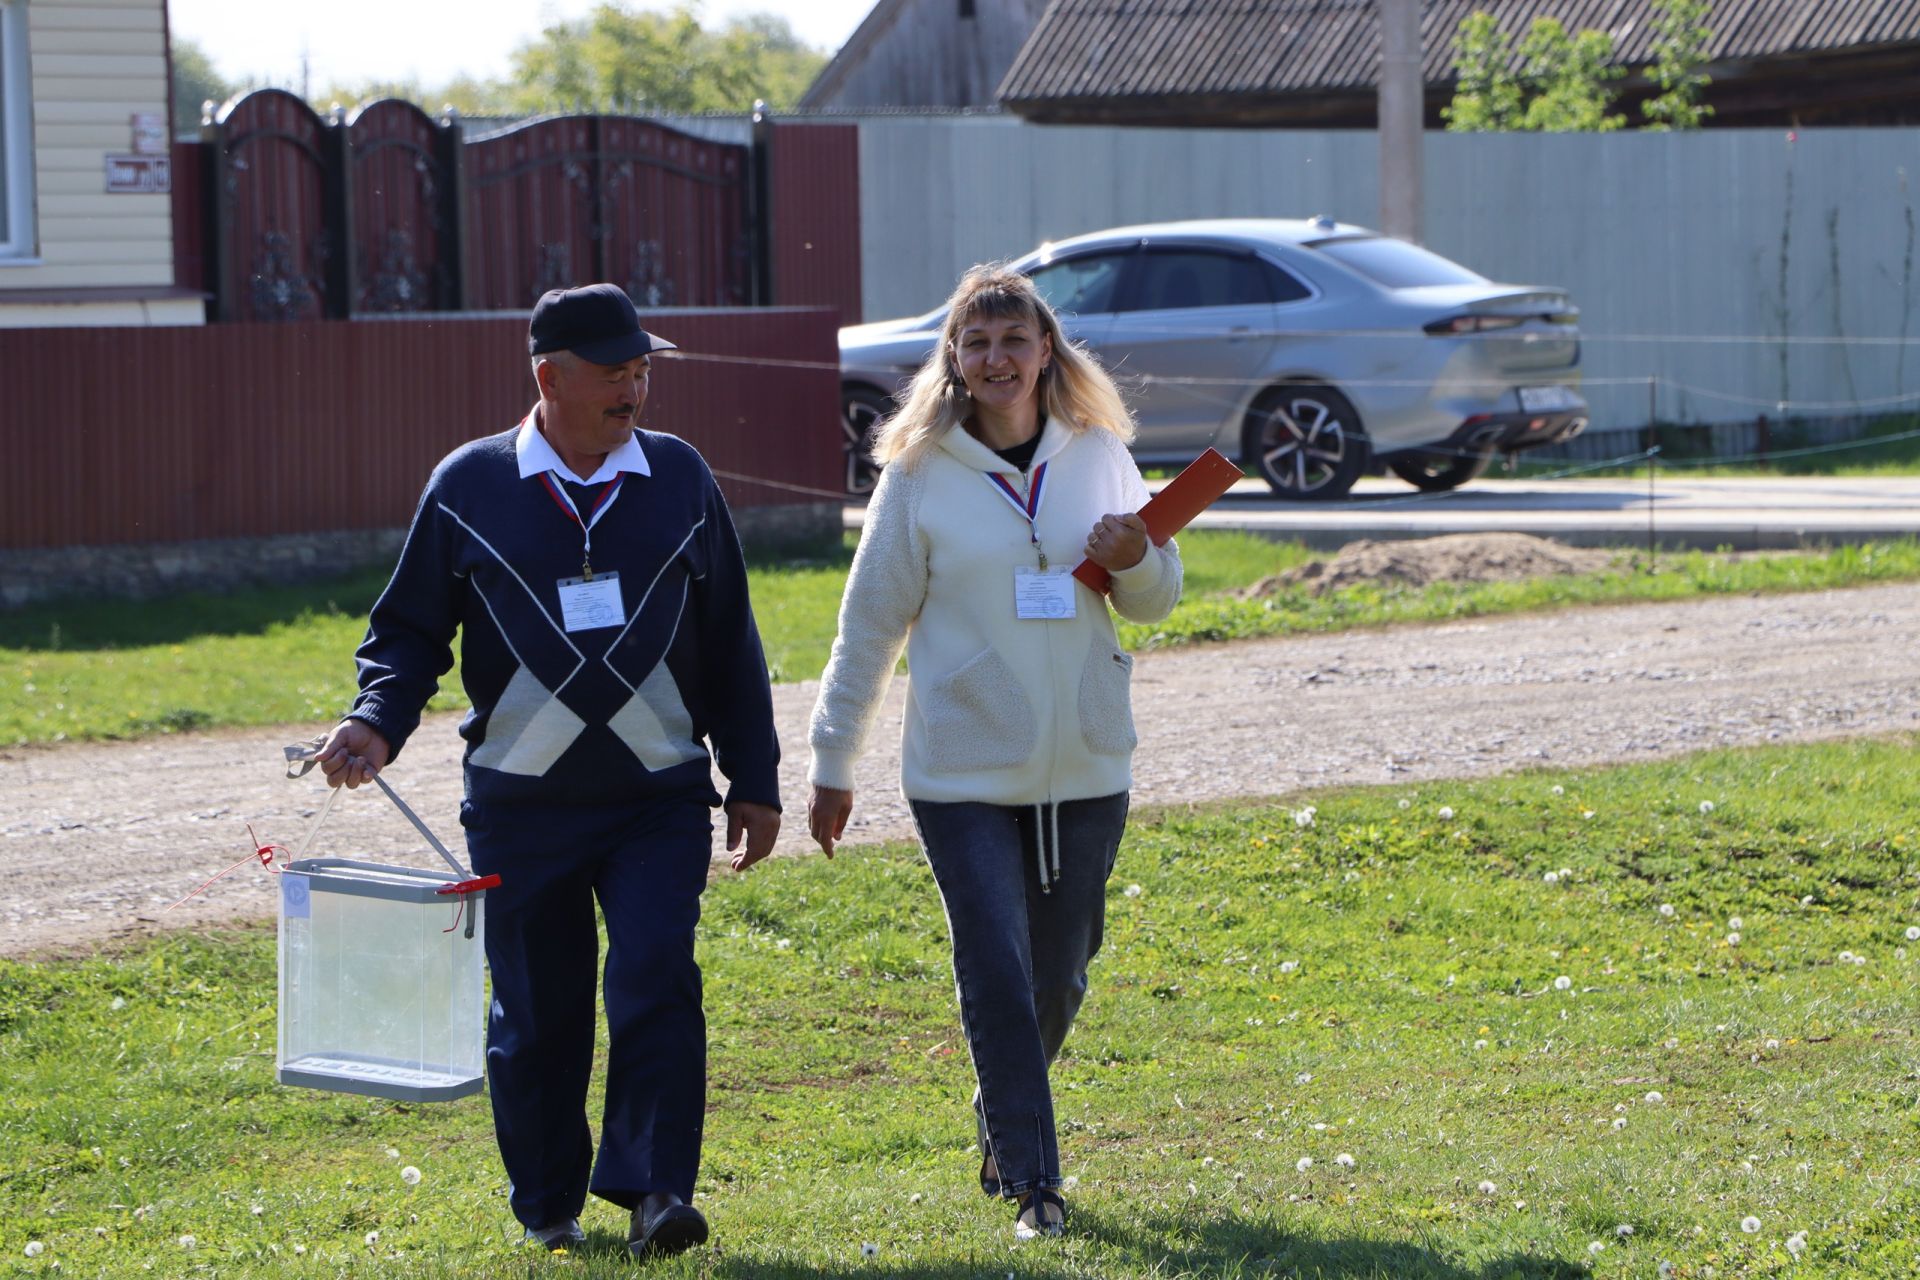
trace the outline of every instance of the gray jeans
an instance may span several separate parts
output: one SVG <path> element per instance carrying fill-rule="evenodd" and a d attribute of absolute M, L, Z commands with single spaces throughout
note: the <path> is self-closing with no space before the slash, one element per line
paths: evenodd
<path fill-rule="evenodd" d="M 1005 1197 L 1062 1184 L 1048 1069 L 1061 1047 L 1087 991 L 1087 966 L 1102 942 L 1106 886 L 1125 825 L 1130 796 L 1119 794 L 1047 807 L 912 801 L 912 812 L 948 915 L 961 1017 L 979 1085 L 975 1100 L 985 1150 L 995 1156 Z M 1038 841 L 1046 839 L 1049 864 L 1058 838 L 1058 875 L 1044 891 L 1037 863 Z"/>

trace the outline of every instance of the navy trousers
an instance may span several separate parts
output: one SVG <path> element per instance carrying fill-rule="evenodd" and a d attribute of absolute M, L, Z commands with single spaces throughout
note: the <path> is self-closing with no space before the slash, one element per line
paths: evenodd
<path fill-rule="evenodd" d="M 947 914 L 963 1028 L 973 1060 L 978 1086 L 974 1103 L 984 1150 L 995 1157 L 1004 1197 L 1062 1185 L 1049 1072 L 1088 991 L 1088 965 L 1102 944 L 1106 888 L 1122 837 L 1130 801 L 1127 792 L 1099 798 L 1061 802 L 1055 815 L 1031 806 L 911 801 L 910 805 Z M 1060 876 L 1043 892 L 1035 862 L 1044 827 L 1049 841 L 1058 832 Z"/>
<path fill-rule="evenodd" d="M 497 1139 L 511 1186 L 510 1207 L 522 1224 L 539 1229 L 580 1215 L 588 1191 L 629 1210 L 652 1190 L 692 1199 L 702 1140 L 705 1099 L 706 1045 L 701 976 L 694 957 L 694 936 L 711 856 L 712 818 L 699 799 L 641 806 L 462 807 L 474 872 L 501 875 L 502 884 L 486 893 L 485 946 L 492 981 L 487 1070 Z M 596 898 L 607 925 L 608 947 L 603 978 L 610 1044 L 598 1160 L 586 1111 L 595 1038 Z"/>

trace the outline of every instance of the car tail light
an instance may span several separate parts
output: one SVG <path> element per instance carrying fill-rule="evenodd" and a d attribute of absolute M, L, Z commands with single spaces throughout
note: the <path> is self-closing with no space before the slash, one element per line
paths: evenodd
<path fill-rule="evenodd" d="M 1524 324 L 1529 317 L 1469 314 L 1456 316 L 1432 322 L 1423 327 L 1428 335 L 1441 336 L 1488 332 L 1513 328 Z"/>

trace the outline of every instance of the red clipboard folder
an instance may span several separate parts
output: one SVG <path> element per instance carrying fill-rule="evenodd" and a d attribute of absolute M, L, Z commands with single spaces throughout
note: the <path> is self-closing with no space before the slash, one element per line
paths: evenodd
<path fill-rule="evenodd" d="M 1245 475 L 1238 467 L 1215 449 L 1209 448 L 1150 500 L 1140 511 L 1154 545 L 1163 545 Z M 1094 590 L 1104 594 L 1110 590 L 1111 574 L 1091 560 L 1083 560 L 1073 571 L 1073 576 Z"/>

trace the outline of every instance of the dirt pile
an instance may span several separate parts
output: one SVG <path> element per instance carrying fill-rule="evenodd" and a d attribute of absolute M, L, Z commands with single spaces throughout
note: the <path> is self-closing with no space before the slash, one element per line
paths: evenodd
<path fill-rule="evenodd" d="M 1440 582 L 1461 583 L 1517 580 L 1541 576 L 1599 572 L 1613 565 L 1617 553 L 1608 550 L 1577 548 L 1518 532 L 1452 535 L 1412 540 L 1364 540 L 1350 543 L 1331 559 L 1313 561 L 1259 581 L 1241 593 L 1247 598 L 1260 598 L 1299 585 L 1316 595 L 1361 583 L 1418 587 Z"/>

